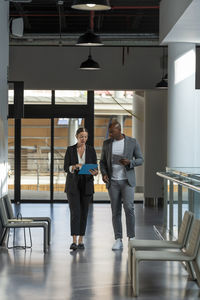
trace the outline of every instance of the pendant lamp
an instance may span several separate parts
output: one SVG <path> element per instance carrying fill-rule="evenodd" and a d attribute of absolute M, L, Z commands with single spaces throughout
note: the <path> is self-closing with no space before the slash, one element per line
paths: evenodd
<path fill-rule="evenodd" d="M 75 9 L 84 10 L 96 10 L 94 11 L 101 10 L 107 10 L 111 9 L 111 7 L 109 3 L 109 0 L 74 0 L 72 5 L 71 7 Z"/>
<path fill-rule="evenodd" d="M 167 89 L 168 87 L 168 83 L 164 78 L 163 76 L 161 80 L 161 81 L 156 84 L 156 88 L 159 89 Z"/>
<path fill-rule="evenodd" d="M 82 70 L 100 70 L 100 67 L 98 63 L 92 59 L 91 52 L 90 48 L 89 50 L 89 55 L 87 60 L 81 63 L 80 68 Z"/>
<path fill-rule="evenodd" d="M 168 87 L 168 75 L 169 74 L 165 73 L 167 68 L 167 54 L 165 54 L 165 47 L 163 47 L 163 51 L 162 62 L 161 61 L 162 67 L 162 79 L 157 83 L 155 87 L 157 88 L 155 89 L 167 89 Z"/>
<path fill-rule="evenodd" d="M 76 44 L 78 46 L 101 46 L 104 44 L 101 41 L 100 36 L 96 34 L 91 30 L 88 30 L 87 32 L 80 36 Z"/>

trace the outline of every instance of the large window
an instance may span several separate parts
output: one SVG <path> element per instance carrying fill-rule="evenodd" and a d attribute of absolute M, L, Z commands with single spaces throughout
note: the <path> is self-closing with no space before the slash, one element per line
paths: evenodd
<path fill-rule="evenodd" d="M 10 198 L 12 198 L 13 200 L 14 190 L 14 119 L 9 119 L 8 122 L 8 191 Z"/>
<path fill-rule="evenodd" d="M 67 200 L 64 191 L 66 176 L 63 168 L 65 152 L 68 146 L 76 143 L 75 133 L 78 128 L 85 125 L 89 131 L 89 143 L 93 143 L 93 132 L 94 134 L 94 145 L 99 163 L 101 152 L 104 140 L 108 138 L 108 127 L 113 118 L 121 122 L 123 132 L 127 135 L 132 136 L 132 116 L 131 118 L 133 92 L 129 91 L 63 91 L 38 91 L 24 90 L 24 119 L 9 119 L 9 138 L 8 142 L 9 154 L 9 177 L 8 181 L 10 194 L 12 199 L 31 200 L 50 201 Z M 15 89 L 15 83 L 9 93 L 10 113 L 10 118 L 15 117 L 14 93 L 20 97 L 24 85 L 18 85 Z M 108 198 L 106 189 L 100 174 L 95 177 L 95 192 L 105 193 L 99 197 L 94 198 L 104 200 Z M 93 129 L 93 111 L 94 113 L 94 132 Z M 14 191 L 14 180 L 15 182 L 15 194 Z M 43 104 L 49 104 L 45 107 Z M 16 132 L 14 127 L 16 124 Z"/>
<path fill-rule="evenodd" d="M 55 118 L 54 121 L 54 185 L 53 183 L 54 191 L 54 200 L 66 200 L 66 196 L 64 192 L 66 177 L 66 175 L 63 168 L 64 166 L 64 158 L 67 147 L 67 146 L 75 144 L 77 142 L 75 137 L 76 131 L 80 126 L 84 126 L 84 119 L 80 118 L 75 118 L 71 119 L 67 118 L 62 119 L 58 118 Z"/>
<path fill-rule="evenodd" d="M 117 119 L 121 124 L 123 133 L 129 136 L 132 136 L 132 117 L 131 115 L 132 111 L 133 91 L 113 91 L 104 90 L 100 91 L 94 91 L 94 107 L 95 111 L 94 128 L 94 144 L 97 154 L 98 160 L 100 160 L 103 143 L 105 139 L 109 138 L 108 132 L 108 128 L 110 123 L 113 119 Z M 107 193 L 105 185 L 102 180 L 100 172 L 99 175 L 95 179 L 95 192 L 102 192 Z M 108 198 L 106 195 L 102 195 L 103 198 Z"/>
<path fill-rule="evenodd" d="M 24 104 L 31 104 L 40 105 L 51 104 L 51 90 L 24 90 Z"/>
<path fill-rule="evenodd" d="M 51 144 L 50 125 L 50 119 L 22 119 L 21 128 L 21 198 L 26 200 L 30 199 L 37 199 L 50 200 L 50 149 Z"/>
<path fill-rule="evenodd" d="M 55 93 L 55 104 L 61 105 L 59 104 L 70 105 L 82 105 L 87 104 L 87 91 L 78 91 L 60 90 L 56 90 Z"/>

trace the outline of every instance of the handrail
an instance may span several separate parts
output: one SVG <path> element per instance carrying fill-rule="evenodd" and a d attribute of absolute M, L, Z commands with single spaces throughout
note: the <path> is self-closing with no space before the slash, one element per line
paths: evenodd
<path fill-rule="evenodd" d="M 168 173 L 164 172 L 156 172 L 157 175 L 163 178 L 177 183 L 178 184 L 179 184 L 188 188 L 195 191 L 200 192 L 200 186 L 198 187 L 194 185 L 188 183 L 177 179 L 177 177 L 181 177 L 179 176 L 172 177 L 169 175 L 165 175 Z M 194 178 L 193 181 L 195 181 Z"/>

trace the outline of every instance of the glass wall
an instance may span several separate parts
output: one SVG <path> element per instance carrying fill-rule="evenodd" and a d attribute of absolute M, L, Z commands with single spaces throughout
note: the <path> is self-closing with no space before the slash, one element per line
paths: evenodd
<path fill-rule="evenodd" d="M 51 104 L 51 90 L 24 90 L 24 104 L 33 104 L 38 105 Z"/>
<path fill-rule="evenodd" d="M 60 90 L 56 90 L 55 93 L 55 104 L 61 105 L 80 105 L 87 104 L 87 91 L 78 91 Z"/>
<path fill-rule="evenodd" d="M 66 150 L 69 145 L 73 145 L 77 142 L 75 137 L 76 131 L 80 126 L 84 126 L 84 119 L 81 118 L 77 119 L 72 119 L 66 118 L 62 119 L 56 118 L 54 120 L 54 186 L 54 200 L 66 200 L 66 196 L 64 192 L 66 176 L 66 174 L 64 171 L 64 159 Z"/>
<path fill-rule="evenodd" d="M 52 116 L 48 106 L 46 117 L 54 117 L 52 124 L 50 119 L 37 119 L 37 110 L 41 113 L 44 109 L 43 105 L 40 112 L 40 105 L 36 110 L 31 105 L 29 109 L 33 109 L 35 119 L 30 119 L 26 118 L 21 120 L 21 200 L 35 199 L 40 200 L 67 200 L 64 191 L 65 181 L 66 175 L 63 169 L 64 162 L 64 158 L 67 146 L 76 143 L 75 134 L 77 128 L 84 125 L 84 118 L 71 119 L 67 118 L 68 110 L 73 115 L 82 113 L 78 111 L 78 105 L 87 104 L 87 91 L 55 91 L 55 115 Z M 128 136 L 132 136 L 132 105 L 133 91 L 94 91 L 94 146 L 97 153 L 98 163 L 101 156 L 101 151 L 104 140 L 108 138 L 108 126 L 113 119 L 117 119 L 122 124 L 122 132 Z M 24 101 L 25 105 L 29 105 L 52 104 L 52 95 L 54 98 L 54 93 L 49 90 L 40 91 L 24 90 Z M 10 167 L 9 190 L 12 195 L 13 200 L 14 176 L 14 119 L 9 119 L 9 163 Z M 105 193 L 98 197 L 102 200 L 108 200 L 107 191 L 101 177 L 100 171 L 99 175 L 95 177 L 95 191 Z M 53 166 L 53 181 L 50 181 L 51 177 L 51 146 L 54 147 L 53 157 L 54 161 Z M 14 93 L 12 89 L 9 90 L 9 103 L 13 104 Z M 67 108 L 64 114 L 64 106 L 58 106 L 64 104 L 73 106 Z M 53 187 L 53 194 L 50 193 L 50 187 L 51 183 Z M 83 114 L 88 114 L 88 111 L 82 110 Z M 73 107 L 77 103 L 77 110 Z M 54 133 L 50 130 L 54 128 Z M 52 133 L 53 141 L 51 138 Z"/>
<path fill-rule="evenodd" d="M 66 176 L 63 168 L 64 166 L 64 158 L 65 154 L 68 144 L 68 128 L 69 120 L 67 119 L 61 119 L 58 118 L 54 119 L 54 185 L 53 183 L 54 189 L 54 200 L 62 200 L 60 199 L 66 200 L 66 197 L 64 193 L 65 181 Z"/>
<path fill-rule="evenodd" d="M 8 193 L 10 198 L 13 199 L 14 191 L 14 148 L 14 130 L 15 126 L 14 119 L 8 119 Z"/>
<path fill-rule="evenodd" d="M 122 131 L 125 135 L 132 136 L 132 117 L 131 112 L 132 114 L 133 91 L 105 91 L 95 91 L 94 94 L 95 99 L 94 100 L 95 117 L 94 139 L 94 145 L 97 153 L 98 161 L 100 160 L 101 154 L 101 150 L 105 139 L 109 138 L 108 129 L 110 123 L 114 119 L 118 120 L 121 124 L 122 128 Z M 94 195 L 96 201 L 99 197 L 103 200 L 108 200 L 109 198 L 107 194 L 107 190 L 104 183 L 103 183 L 102 179 L 100 171 L 98 175 L 95 179 L 95 192 L 103 193 L 98 197 Z"/>
<path fill-rule="evenodd" d="M 31 199 L 50 200 L 50 160 L 51 156 L 50 149 L 51 144 L 50 125 L 50 119 L 22 119 L 21 128 L 21 199 L 27 200 Z"/>

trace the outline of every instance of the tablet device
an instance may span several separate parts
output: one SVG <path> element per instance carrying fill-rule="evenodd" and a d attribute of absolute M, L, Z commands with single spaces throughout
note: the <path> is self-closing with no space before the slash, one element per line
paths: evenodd
<path fill-rule="evenodd" d="M 114 164 L 121 165 L 120 160 L 126 158 L 122 155 L 118 155 L 114 154 L 112 156 L 112 164 Z"/>
<path fill-rule="evenodd" d="M 91 172 L 90 174 L 89 170 L 94 169 L 98 169 L 98 165 L 96 164 L 86 164 L 82 165 L 82 166 L 79 172 L 77 173 L 80 174 L 91 175 Z"/>

